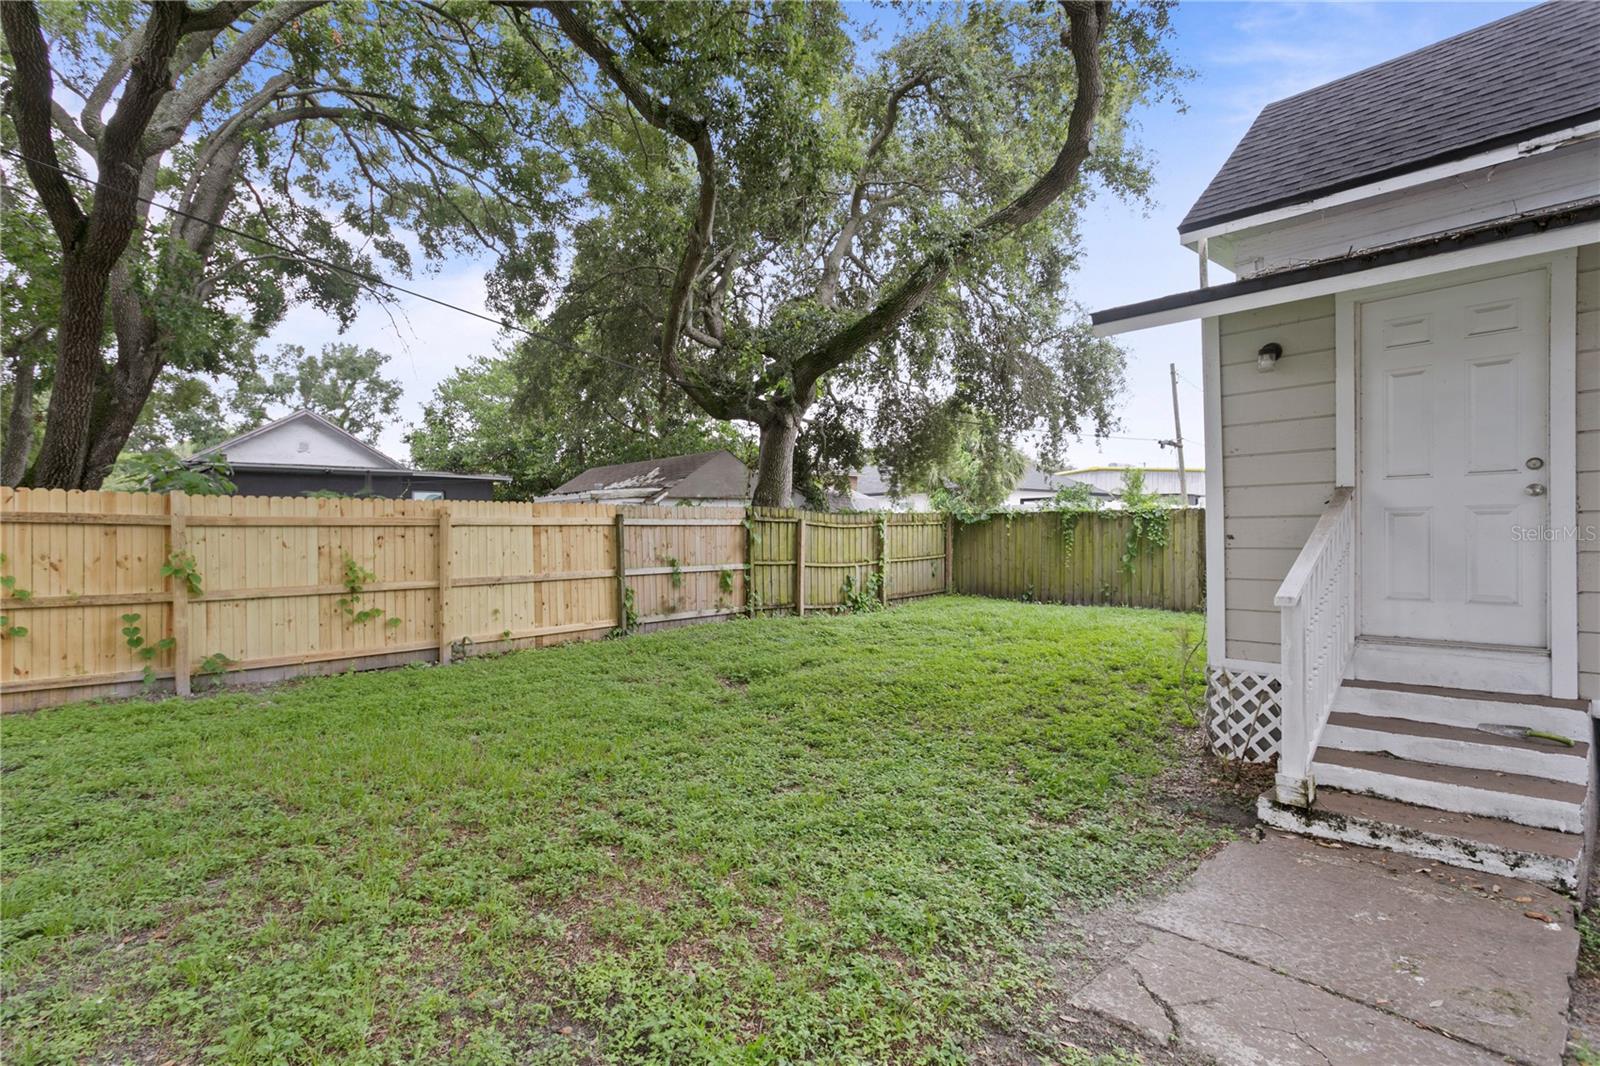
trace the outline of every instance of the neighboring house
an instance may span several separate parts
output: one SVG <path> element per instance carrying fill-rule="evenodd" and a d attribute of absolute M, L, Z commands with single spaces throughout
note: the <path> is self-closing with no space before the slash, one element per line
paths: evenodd
<path fill-rule="evenodd" d="M 1088 484 L 1095 498 L 1113 501 L 1120 499 L 1125 482 L 1125 476 L 1130 469 L 1139 469 L 1144 473 L 1144 490 L 1159 497 L 1161 502 L 1171 506 L 1203 507 L 1205 500 L 1205 479 L 1203 470 L 1190 469 L 1185 472 L 1182 482 L 1188 491 L 1181 490 L 1179 472 L 1176 468 L 1136 467 L 1130 464 L 1111 464 L 1111 465 L 1070 469 L 1059 473 L 1056 477 Z"/>
<path fill-rule="evenodd" d="M 542 502 L 596 502 L 629 505 L 678 505 L 743 506 L 749 498 L 754 476 L 741 460 L 725 449 L 706 452 L 590 468 L 540 498 Z"/>
<path fill-rule="evenodd" d="M 229 477 L 241 495 L 299 496 L 318 491 L 387 498 L 491 500 L 494 483 L 510 481 L 506 475 L 475 475 L 413 470 L 382 453 L 316 412 L 300 410 L 193 455 L 186 463 L 194 466 L 200 461 L 222 456 L 231 470 Z"/>
<path fill-rule="evenodd" d="M 887 481 L 877 466 L 866 466 L 850 475 L 851 502 L 849 506 L 858 510 L 885 510 L 906 512 L 929 511 L 932 507 L 929 494 L 920 492 L 894 496 Z M 1016 485 L 1001 506 L 1014 509 L 1036 508 L 1053 500 L 1058 491 L 1071 483 L 1069 478 L 1049 473 L 1029 461 Z"/>
<path fill-rule="evenodd" d="M 1263 818 L 1283 826 L 1573 888 L 1582 877 L 1584 833 L 1593 827 L 1591 717 L 1600 694 L 1600 30 L 1600 3 L 1546 3 L 1266 107 L 1180 225 L 1179 240 L 1202 256 L 1201 287 L 1094 314 L 1101 335 L 1199 319 L 1205 367 L 1209 725 L 1218 750 L 1279 761 L 1275 789 L 1259 805 Z M 1566 736 L 1573 746 L 1503 735 L 1526 727 Z M 1236 271 L 1237 281 L 1205 286 L 1206 259 Z"/>

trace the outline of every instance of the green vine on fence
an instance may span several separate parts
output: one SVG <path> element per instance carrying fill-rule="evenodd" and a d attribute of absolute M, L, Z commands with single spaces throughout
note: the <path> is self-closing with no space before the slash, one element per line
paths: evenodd
<path fill-rule="evenodd" d="M 123 623 L 121 631 L 126 644 L 142 662 L 142 681 L 146 688 L 152 686 L 156 680 L 154 663 L 161 653 L 176 646 L 175 637 L 168 636 L 152 642 L 146 639 L 140 624 L 142 617 L 139 613 L 127 613 L 120 616 Z"/>
<path fill-rule="evenodd" d="M 5 573 L 0 573 L 0 587 L 7 597 L 19 601 L 26 601 L 32 598 L 31 590 L 17 587 L 15 576 Z M 10 639 L 26 637 L 29 631 L 27 626 L 14 625 L 8 615 L 0 614 L 0 639 Z M 9 564 L 5 553 L 0 553 L 0 572 Z"/>
<path fill-rule="evenodd" d="M 1124 472 L 1122 498 L 1124 512 L 1130 517 L 1130 529 L 1121 558 L 1123 572 L 1132 575 L 1137 558 L 1142 553 L 1157 554 L 1169 544 L 1171 509 L 1163 504 L 1157 495 L 1146 490 L 1143 470 L 1130 469 Z"/>
<path fill-rule="evenodd" d="M 200 676 L 212 679 L 215 684 L 220 686 L 221 679 L 236 662 L 224 653 L 216 652 L 204 657 L 198 665 L 198 672 Z"/>
<path fill-rule="evenodd" d="M 169 577 L 184 584 L 190 596 L 199 597 L 203 592 L 202 578 L 196 567 L 195 557 L 187 551 L 172 552 L 159 570 L 162 577 Z"/>
<path fill-rule="evenodd" d="M 876 571 L 868 573 L 864 579 L 857 581 L 853 575 L 846 575 L 843 582 L 841 593 L 842 602 L 839 608 L 840 613 L 868 613 L 881 610 L 883 606 L 880 596 L 881 588 L 881 577 Z"/>
<path fill-rule="evenodd" d="M 352 625 L 364 624 L 385 614 L 384 608 L 373 606 L 364 608 L 360 606 L 366 585 L 376 579 L 375 573 L 364 568 L 346 552 L 343 557 L 342 585 L 346 593 L 336 601 Z M 403 624 L 403 619 L 392 617 L 384 623 L 391 629 Z"/>

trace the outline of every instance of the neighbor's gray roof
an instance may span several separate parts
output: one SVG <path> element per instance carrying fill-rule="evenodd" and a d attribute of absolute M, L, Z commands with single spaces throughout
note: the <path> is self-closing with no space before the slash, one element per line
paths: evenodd
<path fill-rule="evenodd" d="M 750 474 L 741 461 L 726 450 L 713 451 L 590 468 L 551 491 L 550 497 L 602 493 L 610 495 L 629 494 L 648 496 L 669 488 L 702 471 L 708 476 L 696 479 L 694 497 L 705 499 L 737 499 L 747 496 Z"/>
<path fill-rule="evenodd" d="M 1179 226 L 1180 232 L 1197 229 L 1471 155 L 1600 117 L 1600 3 L 1554 0 L 1266 106 Z"/>

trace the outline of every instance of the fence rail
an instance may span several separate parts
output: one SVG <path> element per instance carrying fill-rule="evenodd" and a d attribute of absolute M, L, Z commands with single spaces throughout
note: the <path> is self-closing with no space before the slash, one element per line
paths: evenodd
<path fill-rule="evenodd" d="M 0 700 L 7 711 L 140 691 L 150 677 L 162 687 L 188 693 L 205 673 L 249 682 L 425 661 L 602 636 L 620 628 L 650 628 L 745 614 L 830 610 L 871 595 L 885 603 L 950 591 L 1078 602 L 1122 602 L 1189 610 L 1199 603 L 1197 521 L 1175 518 L 1173 541 L 1157 566 L 1141 563 L 1116 596 L 1070 595 L 1075 573 L 1104 574 L 1102 534 L 1080 519 L 1076 550 L 1064 552 L 1055 516 L 1022 516 L 958 528 L 934 514 L 834 514 L 770 508 L 621 508 L 610 505 L 163 495 L 0 488 L 0 571 L 7 580 L 0 603 L 10 635 L 0 641 Z M 182 578 L 191 558 L 198 591 Z"/>

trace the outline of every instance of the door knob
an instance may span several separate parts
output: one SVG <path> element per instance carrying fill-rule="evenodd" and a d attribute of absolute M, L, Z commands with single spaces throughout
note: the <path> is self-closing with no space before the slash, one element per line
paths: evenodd
<path fill-rule="evenodd" d="M 1547 490 L 1545 485 L 1538 483 L 1532 483 L 1526 486 L 1526 491 L 1528 495 L 1537 497 L 1545 495 Z"/>

